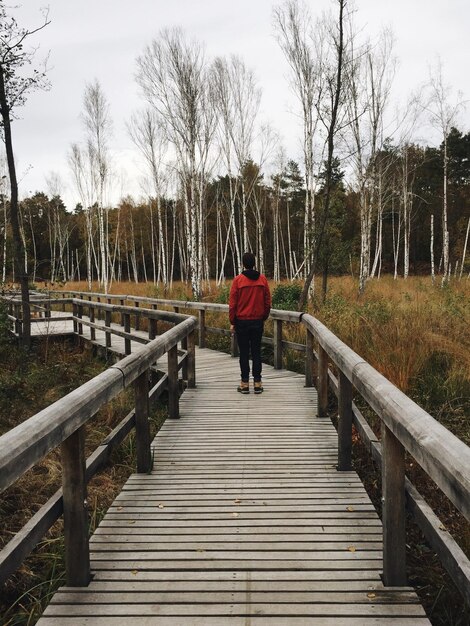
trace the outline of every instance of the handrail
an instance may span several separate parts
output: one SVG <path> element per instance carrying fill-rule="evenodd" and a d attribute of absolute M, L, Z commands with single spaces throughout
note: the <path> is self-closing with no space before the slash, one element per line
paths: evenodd
<path fill-rule="evenodd" d="M 305 355 L 305 383 L 309 388 L 315 383 L 318 394 L 318 417 L 326 415 L 328 406 L 328 387 L 332 389 L 338 398 L 338 471 L 351 470 L 352 432 L 353 423 L 375 460 L 381 463 L 383 496 L 384 582 L 388 585 L 406 585 L 405 558 L 405 495 L 411 513 L 466 599 L 470 602 L 470 562 L 411 483 L 405 478 L 405 450 L 412 455 L 430 477 L 466 518 L 470 519 L 470 449 L 346 345 L 313 316 L 293 311 L 271 310 L 274 327 L 273 337 L 264 337 L 263 341 L 274 346 L 274 368 L 282 368 L 284 349 L 301 350 Z M 129 295 L 110 295 L 82 292 L 65 292 L 74 296 L 74 306 L 81 308 L 89 306 L 92 298 L 104 298 L 111 302 L 119 299 L 120 306 L 94 302 L 91 306 L 109 307 L 125 315 L 136 315 L 152 313 L 157 306 L 173 307 L 176 316 L 181 310 L 197 312 L 199 319 L 199 347 L 205 347 L 206 333 L 229 335 L 229 330 L 206 326 L 206 312 L 228 312 L 228 306 L 223 304 L 160 299 Z M 381 419 L 382 437 L 379 441 L 353 401 L 353 387 Z M 306 346 L 282 340 L 283 322 L 300 323 L 306 328 Z M 329 361 L 337 368 L 337 376 L 333 375 L 329 368 Z M 127 300 L 135 303 L 135 307 L 123 307 Z M 139 308 L 140 303 L 151 305 L 153 309 Z M 236 354 L 236 345 L 232 337 L 232 355 Z"/>
<path fill-rule="evenodd" d="M 71 586 L 87 585 L 90 577 L 88 535 L 88 523 L 84 504 L 86 497 L 86 485 L 92 467 L 96 472 L 101 454 L 86 467 L 84 448 L 85 425 L 101 407 L 130 385 L 134 384 L 136 405 L 134 412 L 128 416 L 111 439 L 120 440 L 122 433 L 128 433 L 132 421 L 136 429 L 137 471 L 147 473 L 151 468 L 150 432 L 148 420 L 148 398 L 159 394 L 166 387 L 168 391 L 169 406 L 168 413 L 171 418 L 179 418 L 179 394 L 178 371 L 182 368 L 189 387 L 195 387 L 195 344 L 194 337 L 197 321 L 192 317 L 165 313 L 166 320 L 170 317 L 175 326 L 118 362 L 94 378 L 0 437 L 0 492 L 5 490 L 53 449 L 61 445 L 63 468 L 62 481 L 67 584 Z M 27 533 L 23 532 L 20 540 L 10 542 L 0 551 L 0 579 L 4 579 L 34 547 L 60 513 L 58 493 L 45 505 L 42 515 L 36 514 L 34 522 L 30 521 Z M 152 365 L 166 353 L 168 357 L 168 369 L 164 386 L 160 380 L 149 393 L 149 376 Z M 185 344 L 186 354 L 178 363 L 178 342 Z M 162 312 L 150 311 L 146 312 L 158 316 Z M 73 316 L 74 321 L 85 322 L 78 317 Z"/>
<path fill-rule="evenodd" d="M 326 415 L 328 401 L 328 386 L 332 387 L 338 397 L 338 470 L 351 470 L 352 428 L 353 422 L 376 461 L 381 462 L 383 492 L 384 580 L 387 585 L 406 585 L 405 558 L 405 494 L 407 499 L 408 508 L 466 599 L 470 601 L 470 562 L 434 513 L 405 476 L 404 454 L 406 449 L 468 520 L 470 512 L 470 449 L 346 345 L 313 316 L 292 311 L 271 310 L 274 326 L 274 337 L 262 339 L 272 344 L 274 349 L 274 368 L 282 368 L 283 349 L 299 350 L 305 353 L 305 386 L 316 384 L 318 395 L 318 416 Z M 205 345 L 205 332 L 229 333 L 227 329 L 212 328 L 205 325 L 205 312 L 228 312 L 228 306 L 223 304 L 147 298 L 120 295 L 116 298 L 172 307 L 176 310 L 195 310 L 199 316 L 199 344 Z M 379 416 L 382 424 L 382 442 L 378 441 L 353 401 L 353 386 Z M 282 340 L 282 322 L 300 322 L 306 329 L 306 346 L 301 346 Z M 337 379 L 329 369 L 329 359 L 339 371 Z"/>

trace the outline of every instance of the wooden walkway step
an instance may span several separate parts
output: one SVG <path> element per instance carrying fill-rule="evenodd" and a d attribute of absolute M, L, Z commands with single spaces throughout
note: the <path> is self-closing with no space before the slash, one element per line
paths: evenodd
<path fill-rule="evenodd" d="M 336 432 L 329 419 L 315 418 L 316 392 L 303 386 L 303 376 L 265 366 L 263 376 L 265 391 L 261 396 L 236 394 L 235 388 L 239 378 L 238 361 L 225 354 L 204 349 L 197 351 L 197 389 L 182 394 L 180 420 L 167 420 L 154 441 L 154 469 L 149 475 L 132 475 L 91 539 L 93 580 L 87 588 L 60 588 L 37 624 L 44 626 L 112 625 L 117 626 L 265 626 L 421 625 L 430 624 L 412 588 L 385 588 L 381 582 L 382 540 L 380 520 L 356 472 L 336 471 Z"/>

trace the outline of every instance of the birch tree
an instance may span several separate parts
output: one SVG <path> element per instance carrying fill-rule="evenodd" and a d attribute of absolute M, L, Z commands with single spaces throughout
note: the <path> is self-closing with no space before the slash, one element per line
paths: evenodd
<path fill-rule="evenodd" d="M 383 174 L 381 170 L 382 161 L 379 156 L 384 140 L 384 117 L 389 98 L 396 62 L 393 56 L 394 37 L 390 30 L 384 30 L 381 34 L 377 45 L 373 46 L 368 42 L 356 50 L 356 38 L 352 31 L 349 38 L 351 70 L 347 75 L 347 99 L 349 112 L 354 172 L 358 189 L 360 214 L 361 237 L 359 283 L 359 291 L 362 292 L 370 275 L 375 273 L 378 263 L 377 256 L 371 273 L 372 228 L 374 214 L 377 221 L 377 236 L 381 237 L 382 208 L 381 185 Z M 375 247 L 380 250 L 380 239 Z"/>
<path fill-rule="evenodd" d="M 338 133 L 342 126 L 342 113 L 344 109 L 344 89 L 345 51 L 346 43 L 345 24 L 347 19 L 346 10 L 347 0 L 334 0 L 338 11 L 336 18 L 328 17 L 324 19 L 325 37 L 328 47 L 328 54 L 322 63 L 322 81 L 327 87 L 325 99 L 320 100 L 317 106 L 317 113 L 326 135 L 326 156 L 324 177 L 325 181 L 324 186 L 321 221 L 315 231 L 314 249 L 311 257 L 312 262 L 304 283 L 298 305 L 300 310 L 304 309 L 306 304 L 310 286 L 314 276 L 329 217 L 330 205 L 333 187 L 333 169 L 335 154 L 335 144 Z M 326 289 L 326 280 L 323 285 Z"/>
<path fill-rule="evenodd" d="M 448 142 L 448 136 L 452 127 L 455 123 L 459 112 L 464 104 L 460 94 L 452 98 L 450 87 L 445 84 L 441 62 L 439 61 L 431 76 L 429 84 L 430 92 L 430 101 L 426 108 L 430 116 L 431 124 L 438 129 L 441 135 L 443 160 L 442 179 L 442 218 L 441 222 L 442 232 L 442 285 L 446 284 L 450 276 L 449 249 L 448 208 L 448 169 L 449 165 Z"/>
<path fill-rule="evenodd" d="M 291 87 L 299 102 L 302 114 L 303 130 L 303 151 L 305 175 L 304 240 L 303 244 L 304 270 L 304 278 L 309 274 L 315 224 L 315 176 L 314 143 L 318 121 L 317 111 L 322 97 L 323 84 L 321 80 L 322 46 L 323 42 L 321 38 L 313 37 L 311 17 L 306 7 L 295 0 L 288 0 L 282 5 L 274 9 L 274 20 L 278 41 L 291 70 Z"/>
<path fill-rule="evenodd" d="M 149 172 L 156 204 L 158 246 L 158 255 L 156 255 L 155 236 L 152 202 L 149 203 L 151 243 L 152 252 L 153 282 L 157 283 L 157 263 L 158 267 L 158 277 L 162 278 L 164 285 L 168 284 L 168 253 L 164 233 L 161 202 L 165 186 L 164 157 L 167 150 L 167 141 L 163 125 L 155 110 L 151 108 L 146 109 L 132 116 L 128 129 L 132 140 L 144 158 Z"/>
<path fill-rule="evenodd" d="M 188 42 L 180 29 L 164 30 L 144 51 L 137 61 L 138 68 L 137 80 L 149 104 L 156 109 L 164 122 L 167 135 L 175 150 L 177 157 L 180 187 L 184 205 L 185 229 L 188 250 L 190 279 L 194 298 L 199 299 L 201 292 L 202 266 L 202 252 L 204 244 L 204 225 L 201 221 L 203 210 L 201 190 L 206 178 L 209 147 L 213 136 L 215 124 L 209 93 L 210 76 L 206 65 L 202 46 L 196 42 Z"/>

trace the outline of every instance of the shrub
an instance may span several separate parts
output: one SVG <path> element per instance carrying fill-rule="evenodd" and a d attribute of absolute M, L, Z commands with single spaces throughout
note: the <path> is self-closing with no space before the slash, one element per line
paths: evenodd
<path fill-rule="evenodd" d="M 284 284 L 278 284 L 273 291 L 272 296 L 272 304 L 273 308 L 285 310 L 297 310 L 297 306 L 302 290 L 302 285 L 298 283 L 288 283 Z"/>

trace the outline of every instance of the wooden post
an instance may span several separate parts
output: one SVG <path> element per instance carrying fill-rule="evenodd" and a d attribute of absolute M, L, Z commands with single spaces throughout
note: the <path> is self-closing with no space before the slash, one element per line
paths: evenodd
<path fill-rule="evenodd" d="M 182 371 L 182 376 L 183 380 L 187 381 L 188 379 L 188 358 L 186 354 L 186 358 L 183 362 Z M 185 336 L 181 341 L 181 347 L 187 354 L 188 344 L 187 335 L 186 337 Z"/>
<path fill-rule="evenodd" d="M 199 348 L 205 348 L 206 346 L 206 339 L 205 316 L 205 310 L 200 308 L 199 313 Z"/>
<path fill-rule="evenodd" d="M 306 328 L 306 349 L 305 372 L 305 387 L 309 388 L 313 387 L 314 355 L 313 348 L 314 350 L 314 337 L 312 333 L 309 328 Z"/>
<path fill-rule="evenodd" d="M 327 415 L 328 401 L 328 356 L 325 350 L 319 344 L 318 349 L 318 377 L 317 382 L 318 404 L 318 408 L 317 417 L 323 417 Z"/>
<path fill-rule="evenodd" d="M 73 303 L 72 308 L 72 313 L 74 318 L 73 323 L 73 332 L 76 334 L 78 334 L 78 326 L 77 322 L 75 318 L 77 317 L 78 313 L 77 309 L 77 305 L 74 301 Z"/>
<path fill-rule="evenodd" d="M 136 313 L 135 318 L 135 330 L 140 330 L 140 315 L 137 311 Z M 139 308 L 139 301 L 135 301 L 135 308 Z"/>
<path fill-rule="evenodd" d="M 236 335 L 235 331 L 231 336 L 231 356 L 234 357 L 238 357 L 239 355 L 238 344 Z"/>
<path fill-rule="evenodd" d="M 81 426 L 61 444 L 64 523 L 66 573 L 67 585 L 76 587 L 89 585 L 90 577 L 89 545 L 88 532 L 88 523 L 86 506 L 85 453 L 85 426 Z"/>
<path fill-rule="evenodd" d="M 169 418 L 179 418 L 179 396 L 178 373 L 178 365 L 177 344 L 168 350 L 168 406 Z"/>
<path fill-rule="evenodd" d="M 102 312 L 101 308 L 98 308 L 98 319 L 101 320 L 103 316 L 102 317 Z M 97 296 L 97 303 L 100 304 L 101 302 L 101 297 Z"/>
<path fill-rule="evenodd" d="M 83 305 L 80 303 L 78 306 L 78 310 L 77 315 L 79 319 L 82 319 L 83 315 Z M 83 324 L 79 322 L 78 325 L 78 335 L 81 336 L 83 335 Z"/>
<path fill-rule="evenodd" d="M 274 369 L 282 369 L 282 321 L 274 319 Z"/>
<path fill-rule="evenodd" d="M 14 306 L 15 312 L 15 330 L 18 337 L 21 338 L 23 333 L 22 332 L 22 326 L 21 309 L 19 304 L 15 304 Z M 74 326 L 74 330 L 75 332 L 75 328 Z"/>
<path fill-rule="evenodd" d="M 187 339 L 188 361 L 187 359 L 188 383 L 188 388 L 196 388 L 196 373 L 195 350 L 195 332 L 193 329 L 189 334 Z"/>
<path fill-rule="evenodd" d="M 149 318 L 148 322 L 149 334 L 149 340 L 151 340 L 155 339 L 158 333 L 157 332 L 158 328 L 157 327 L 157 320 L 152 318 Z"/>
<path fill-rule="evenodd" d="M 126 333 L 130 333 L 130 314 L 128 313 L 124 313 L 124 330 Z M 125 354 L 127 355 L 131 354 L 131 339 L 127 337 L 126 337 L 124 341 L 125 341 Z"/>
<path fill-rule="evenodd" d="M 352 467 L 351 463 L 352 449 L 352 385 L 348 378 L 340 370 L 339 375 L 338 412 L 339 417 L 338 428 L 338 465 L 337 469 L 340 471 L 350 471 Z"/>
<path fill-rule="evenodd" d="M 383 527 L 383 581 L 385 586 L 406 586 L 407 582 L 406 575 L 406 540 L 405 517 L 405 451 L 402 445 L 382 421 L 382 503 L 383 511 L 382 515 Z"/>
<path fill-rule="evenodd" d="M 121 313 L 121 324 L 124 328 L 124 313 Z M 125 301 L 124 299 L 120 299 L 120 303 L 121 307 L 124 307 Z"/>
<path fill-rule="evenodd" d="M 178 306 L 174 306 L 173 308 L 175 313 L 177 313 L 178 314 L 180 309 L 179 308 Z"/>
<path fill-rule="evenodd" d="M 89 319 L 91 323 L 95 323 L 95 310 L 93 305 L 90 300 L 89 311 Z M 90 327 L 90 336 L 92 341 L 96 341 L 96 329 L 92 327 Z"/>
<path fill-rule="evenodd" d="M 107 310 L 105 312 L 105 326 L 109 328 L 111 327 L 111 311 Z M 111 347 L 111 332 L 106 332 L 105 330 L 106 335 L 105 339 L 106 345 L 107 348 Z"/>
<path fill-rule="evenodd" d="M 147 473 L 151 471 L 152 467 L 150 430 L 150 426 L 148 418 L 149 414 L 149 399 L 148 395 L 149 391 L 149 372 L 145 371 L 134 381 L 135 401 L 135 415 L 137 466 L 137 473 Z"/>

